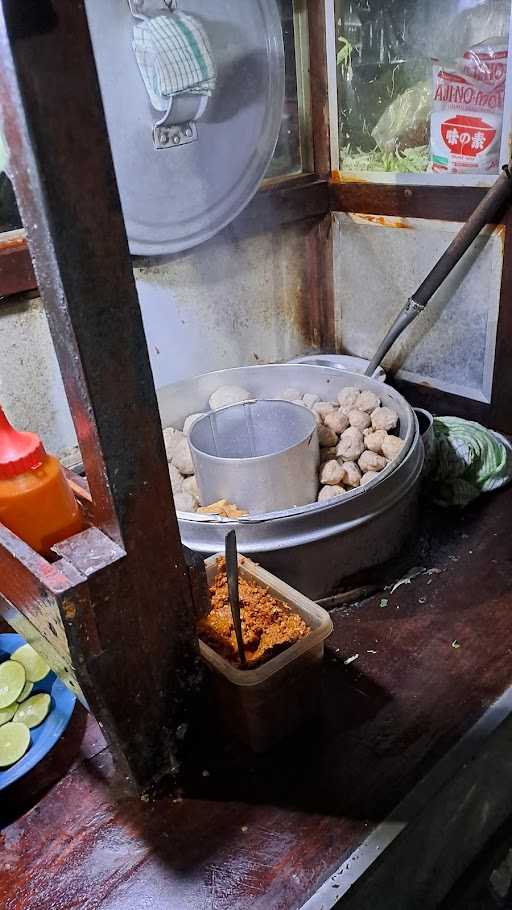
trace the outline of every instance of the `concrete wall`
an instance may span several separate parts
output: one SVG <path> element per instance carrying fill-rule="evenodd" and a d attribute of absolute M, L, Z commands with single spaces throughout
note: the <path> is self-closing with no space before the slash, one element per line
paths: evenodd
<path fill-rule="evenodd" d="M 135 273 L 153 370 L 157 388 L 200 372 L 245 364 L 285 360 L 311 347 L 304 329 L 305 291 L 305 241 L 310 226 L 305 223 L 250 238 L 237 237 L 236 227 L 229 228 L 219 237 L 192 251 L 146 265 L 137 264 Z M 35 299 L 28 303 L 4 304 L 0 307 L 0 399 L 13 421 L 21 428 L 31 428 L 42 436 L 49 450 L 60 452 L 74 445 L 76 440 L 41 300 Z"/>

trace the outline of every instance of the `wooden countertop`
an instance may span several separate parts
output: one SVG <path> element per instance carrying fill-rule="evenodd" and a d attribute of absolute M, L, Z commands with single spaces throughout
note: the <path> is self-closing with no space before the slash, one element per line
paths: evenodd
<path fill-rule="evenodd" d="M 399 578 L 406 563 L 424 571 L 409 583 L 333 613 L 334 631 L 329 641 L 323 672 L 322 715 L 315 724 L 274 753 L 258 758 L 223 740 L 213 720 L 196 748 L 182 792 L 148 803 L 125 794 L 114 779 L 110 754 L 94 721 L 78 708 L 63 740 L 36 770 L 0 797 L 0 905 L 7 910 L 165 910 L 297 910 L 478 719 L 512 681 L 512 493 L 512 489 L 484 498 L 463 514 L 424 510 L 422 536 L 402 564 L 392 570 Z M 347 665 L 343 661 L 357 653 L 357 659 Z"/>

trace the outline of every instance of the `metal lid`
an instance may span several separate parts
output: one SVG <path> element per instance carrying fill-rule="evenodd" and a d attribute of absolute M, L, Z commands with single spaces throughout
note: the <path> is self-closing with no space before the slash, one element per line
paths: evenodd
<path fill-rule="evenodd" d="M 156 119 L 137 66 L 132 46 L 133 17 L 127 0 L 85 0 L 130 248 L 134 254 L 166 254 L 189 248 L 210 238 L 234 219 L 253 197 L 270 163 L 279 134 L 284 98 L 284 54 L 281 22 L 276 0 L 180 0 L 179 7 L 200 20 L 208 36 L 217 69 L 217 85 L 203 116 L 197 123 L 198 140 L 175 147 L 155 150 L 151 129 Z"/>

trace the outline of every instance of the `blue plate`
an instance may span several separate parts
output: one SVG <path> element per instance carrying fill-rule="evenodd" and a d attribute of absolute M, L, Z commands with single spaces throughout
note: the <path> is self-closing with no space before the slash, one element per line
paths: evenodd
<path fill-rule="evenodd" d="M 61 737 L 71 718 L 76 700 L 74 696 L 56 676 L 52 670 L 45 679 L 35 684 L 31 694 L 45 692 L 51 695 L 51 702 L 50 711 L 46 719 L 38 726 L 30 730 L 31 738 L 31 743 L 25 755 L 15 764 L 4 770 L 0 770 L 0 791 L 34 768 L 36 764 L 43 759 Z M 14 651 L 26 642 L 22 637 L 16 634 L 0 634 L 0 663 L 9 658 Z"/>

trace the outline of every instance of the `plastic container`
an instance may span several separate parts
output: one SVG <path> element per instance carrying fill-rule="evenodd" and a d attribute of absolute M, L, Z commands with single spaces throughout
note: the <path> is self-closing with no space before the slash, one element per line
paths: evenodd
<path fill-rule="evenodd" d="M 279 741 L 293 732 L 316 713 L 320 694 L 320 667 L 323 657 L 325 640 L 332 631 L 333 626 L 329 614 L 322 608 L 244 556 L 239 556 L 239 575 L 262 585 L 300 614 L 312 631 L 282 652 L 255 669 L 245 671 L 238 669 L 200 640 L 199 644 L 201 656 L 213 672 L 216 696 L 225 725 L 229 731 L 240 738 L 256 752 L 265 752 Z M 212 583 L 217 573 L 217 560 L 222 554 L 208 558 L 205 562 L 208 582 Z"/>
<path fill-rule="evenodd" d="M 43 556 L 49 557 L 52 545 L 82 531 L 83 524 L 79 508 L 59 462 L 55 457 L 47 454 L 38 436 L 32 433 L 18 432 L 9 423 L 0 407 L 0 522 Z"/>

